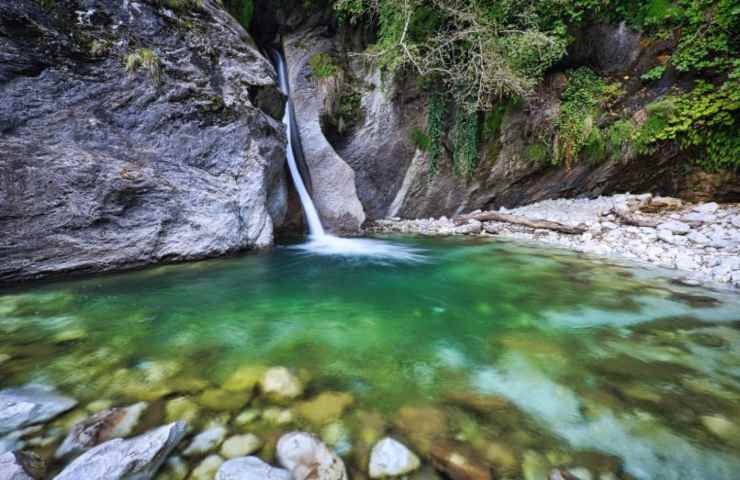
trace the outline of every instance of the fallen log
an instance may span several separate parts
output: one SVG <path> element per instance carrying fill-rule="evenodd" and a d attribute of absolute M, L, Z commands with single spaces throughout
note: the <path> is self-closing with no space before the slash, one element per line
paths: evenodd
<path fill-rule="evenodd" d="M 578 226 L 572 226 L 552 221 L 535 219 L 493 211 L 458 216 L 454 220 L 455 225 L 460 225 L 472 220 L 477 220 L 482 222 L 489 221 L 501 222 L 524 226 L 536 229 L 552 230 L 560 233 L 571 234 L 580 234 L 585 233 L 588 229 Z"/>
<path fill-rule="evenodd" d="M 653 220 L 636 217 L 628 214 L 627 212 L 612 208 L 608 213 L 613 215 L 622 223 L 628 225 L 640 227 L 644 227 L 655 228 L 658 226 L 659 222 Z"/>

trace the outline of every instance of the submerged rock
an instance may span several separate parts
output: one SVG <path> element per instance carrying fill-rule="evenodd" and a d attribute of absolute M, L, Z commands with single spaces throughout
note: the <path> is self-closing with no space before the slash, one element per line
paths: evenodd
<path fill-rule="evenodd" d="M 176 422 L 155 429 L 139 436 L 127 440 L 119 439 L 111 440 L 95 447 L 79 456 L 62 471 L 54 480 L 104 479 L 109 480 L 125 480 L 136 479 L 145 480 L 151 478 L 161 466 L 167 456 L 183 438 L 186 432 L 186 424 L 182 422 Z"/>
<path fill-rule="evenodd" d="M 223 457 L 230 459 L 249 455 L 259 450 L 263 444 L 260 438 L 253 434 L 246 434 L 242 435 L 237 435 L 230 437 L 224 441 L 220 452 Z"/>
<path fill-rule="evenodd" d="M 219 469 L 214 480 L 293 480 L 289 472 L 285 470 L 273 467 L 263 461 L 257 457 L 251 457 L 239 458 L 226 461 Z"/>
<path fill-rule="evenodd" d="M 343 392 L 323 392 L 313 399 L 300 403 L 296 408 L 298 414 L 315 424 L 321 425 L 339 418 L 350 405 L 355 401 L 351 394 Z"/>
<path fill-rule="evenodd" d="M 441 442 L 432 446 L 431 455 L 433 464 L 453 480 L 493 480 L 489 466 L 476 459 L 474 454 L 467 446 L 450 442 Z"/>
<path fill-rule="evenodd" d="M 419 468 L 421 463 L 418 457 L 403 444 L 390 437 L 386 437 L 379 442 L 373 447 L 370 458 L 369 467 L 369 474 L 371 478 L 383 478 L 387 476 L 400 476 L 411 472 Z"/>
<path fill-rule="evenodd" d="M 260 381 L 260 386 L 263 394 L 275 400 L 289 400 L 300 396 L 303 392 L 303 386 L 301 382 L 291 371 L 284 367 L 274 367 L 267 370 L 263 375 Z"/>
<path fill-rule="evenodd" d="M 89 418 L 75 424 L 55 453 L 56 459 L 71 455 L 76 455 L 103 442 L 116 438 L 129 436 L 137 426 L 142 415 L 149 405 L 145 401 L 130 406 L 121 408 L 114 408 L 102 411 Z"/>
<path fill-rule="evenodd" d="M 165 418 L 167 422 L 172 422 L 180 420 L 189 424 L 196 420 L 200 413 L 200 409 L 199 405 L 188 397 L 179 397 L 168 401 L 165 406 Z"/>
<path fill-rule="evenodd" d="M 20 387 L 7 389 L 0 391 L 0 435 L 34 424 L 46 422 L 71 409 L 77 405 L 77 400 L 59 394 L 51 387 L 35 384 L 30 384 Z"/>
<path fill-rule="evenodd" d="M 156 480 L 184 480 L 187 476 L 189 472 L 189 468 L 186 462 L 180 456 L 172 456 L 167 459 L 157 475 Z"/>
<path fill-rule="evenodd" d="M 218 455 L 210 455 L 198 464 L 189 477 L 192 480 L 212 480 L 225 462 L 223 458 Z"/>
<path fill-rule="evenodd" d="M 347 475 L 343 461 L 314 435 L 304 432 L 292 432 L 282 436 L 279 440 L 277 446 L 277 457 L 281 465 L 289 471 L 295 480 L 319 479 L 324 480 L 347 480 Z"/>
<path fill-rule="evenodd" d="M 0 480 L 40 480 L 43 476 L 45 466 L 43 461 L 36 455 L 32 453 L 17 451 L 12 451 L 0 455 Z"/>
<path fill-rule="evenodd" d="M 195 436 L 183 453 L 186 456 L 200 456 L 216 449 L 224 440 L 228 431 L 222 426 L 213 426 Z"/>

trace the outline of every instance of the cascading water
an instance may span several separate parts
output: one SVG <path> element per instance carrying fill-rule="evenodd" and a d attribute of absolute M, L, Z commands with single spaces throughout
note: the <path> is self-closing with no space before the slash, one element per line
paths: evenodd
<path fill-rule="evenodd" d="M 292 127 L 294 121 L 292 109 L 290 107 L 290 97 L 286 64 L 280 52 L 275 49 L 274 54 L 276 61 L 280 89 L 285 96 L 289 98 L 286 106 L 283 121 L 287 128 L 287 137 L 288 141 L 287 150 L 287 160 L 291 176 L 307 219 L 310 235 L 313 237 L 321 237 L 326 235 L 320 220 L 320 218 L 311 197 L 306 188 L 297 165 L 293 148 L 291 136 Z"/>
<path fill-rule="evenodd" d="M 283 121 L 287 128 L 288 135 L 287 158 L 290 173 L 304 210 L 308 225 L 310 237 L 309 241 L 294 247 L 310 254 L 340 256 L 358 258 L 370 258 L 380 262 L 393 261 L 405 261 L 410 262 L 421 261 L 424 257 L 415 249 L 405 246 L 379 240 L 337 237 L 326 233 L 322 225 L 318 212 L 306 187 L 298 167 L 294 148 L 300 148 L 292 142 L 291 133 L 296 121 L 291 104 L 287 65 L 281 53 L 276 50 L 272 51 L 276 64 L 280 89 L 288 99 Z"/>

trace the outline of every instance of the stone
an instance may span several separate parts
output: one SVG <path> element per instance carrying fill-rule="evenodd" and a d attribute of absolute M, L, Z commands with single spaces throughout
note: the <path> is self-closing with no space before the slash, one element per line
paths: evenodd
<path fill-rule="evenodd" d="M 239 23 L 217 2 L 207 2 L 183 29 L 170 10 L 145 2 L 81 2 L 81 11 L 93 4 L 93 20 L 84 24 L 43 13 L 32 0 L 1 2 L 0 23 L 19 26 L 11 39 L 3 34 L 3 64 L 15 66 L 3 68 L 0 106 L 3 134 L 0 138 L 0 184 L 15 187 L 2 189 L 0 224 L 4 245 L 12 245 L 0 261 L 0 281 L 12 282 L 74 271 L 89 272 L 115 270 L 159 262 L 192 260 L 271 245 L 275 227 L 281 224 L 287 209 L 284 127 L 272 117 L 284 100 L 276 90 L 274 68 Z M 129 73 L 121 60 L 143 46 L 154 52 L 162 67 L 156 79 L 144 67 Z M 106 30 L 106 49 L 91 57 L 90 42 L 107 21 L 119 27 Z M 201 52 L 209 52 L 207 69 L 201 62 Z M 172 28 L 199 34 L 172 35 Z M 48 56 L 49 48 L 60 53 L 52 59 Z"/>
<path fill-rule="evenodd" d="M 249 424 L 253 422 L 259 418 L 261 414 L 259 410 L 252 408 L 244 411 L 238 414 L 234 420 L 234 424 L 238 426 L 244 426 Z"/>
<path fill-rule="evenodd" d="M 740 427 L 722 415 L 704 415 L 700 417 L 701 422 L 707 430 L 717 437 L 732 445 L 740 446 Z"/>
<path fill-rule="evenodd" d="M 260 381 L 261 392 L 270 398 L 278 400 L 289 400 L 299 397 L 303 392 L 303 386 L 301 382 L 291 371 L 284 367 L 274 367 L 267 370 L 263 375 Z"/>
<path fill-rule="evenodd" d="M 661 229 L 657 231 L 657 238 L 662 241 L 666 243 L 673 244 L 677 241 L 676 240 L 672 232 L 668 230 L 662 229 Z"/>
<path fill-rule="evenodd" d="M 369 474 L 371 478 L 383 478 L 389 476 L 398 476 L 407 474 L 417 469 L 421 466 L 421 461 L 414 453 L 401 443 L 390 437 L 386 437 L 377 443 L 373 448 L 371 452 L 369 466 Z"/>
<path fill-rule="evenodd" d="M 63 469 L 61 473 L 53 478 L 60 480 L 100 479 L 113 480 L 148 479 L 152 477 L 160 467 L 169 453 L 174 449 L 184 436 L 186 432 L 186 424 L 182 422 L 176 422 L 155 429 L 136 437 L 129 439 L 114 439 L 92 448 L 78 457 Z"/>
<path fill-rule="evenodd" d="M 165 418 L 167 422 L 173 422 L 179 420 L 181 420 L 190 424 L 196 420 L 200 413 L 200 409 L 199 405 L 188 397 L 177 397 L 167 402 L 165 406 Z"/>
<path fill-rule="evenodd" d="M 226 380 L 223 385 L 224 390 L 232 392 L 239 392 L 252 391 L 259 382 L 265 372 L 265 368 L 261 366 L 243 366 L 238 369 L 231 375 Z"/>
<path fill-rule="evenodd" d="M 218 472 L 225 462 L 223 458 L 217 455 L 209 455 L 198 464 L 192 472 L 188 480 L 212 480 L 217 477 Z"/>
<path fill-rule="evenodd" d="M 277 457 L 281 465 L 289 471 L 295 480 L 305 480 L 317 478 L 324 480 L 348 480 L 347 474 L 343 461 L 314 435 L 304 432 L 291 432 L 282 436 L 277 443 Z"/>
<path fill-rule="evenodd" d="M 529 450 L 525 452 L 523 459 L 522 470 L 524 480 L 546 480 L 548 477 L 549 463 L 544 456 L 532 450 Z"/>
<path fill-rule="evenodd" d="M 664 197 L 656 196 L 651 199 L 650 205 L 655 206 L 661 208 L 674 209 L 672 210 L 678 209 L 683 207 L 683 202 L 681 199 L 670 197 Z"/>
<path fill-rule="evenodd" d="M 513 448 L 510 447 L 502 442 L 489 441 L 483 449 L 483 455 L 485 459 L 493 464 L 497 472 L 500 472 L 512 474 L 517 471 L 519 464 L 516 453 Z"/>
<path fill-rule="evenodd" d="M 692 223 L 711 223 L 716 221 L 717 217 L 713 214 L 698 212 L 689 212 L 681 217 L 681 221 Z"/>
<path fill-rule="evenodd" d="M 221 465 L 216 475 L 215 480 L 294 480 L 289 472 L 286 470 L 270 466 L 257 457 L 251 456 L 250 457 L 238 458 L 227 461 Z"/>
<path fill-rule="evenodd" d="M 322 428 L 320 436 L 321 440 L 333 449 L 341 456 L 348 454 L 352 449 L 351 436 L 350 432 L 343 422 L 337 421 L 329 424 Z"/>
<path fill-rule="evenodd" d="M 229 459 L 251 455 L 257 451 L 262 447 L 262 442 L 259 437 L 253 434 L 244 434 L 230 437 L 224 441 L 220 451 L 221 454 L 224 458 Z"/>
<path fill-rule="evenodd" d="M 138 425 L 143 413 L 148 407 L 148 403 L 140 402 L 127 407 L 107 409 L 95 414 L 91 417 L 73 425 L 69 433 L 55 453 L 55 458 L 62 458 L 79 454 L 97 445 L 112 439 L 129 436 Z"/>
<path fill-rule="evenodd" d="M 719 205 L 715 202 L 709 202 L 707 203 L 700 204 L 693 207 L 693 211 L 702 213 L 706 214 L 710 214 L 714 213 L 719 209 Z"/>
<path fill-rule="evenodd" d="M 71 409 L 77 405 L 77 401 L 69 397 L 64 396 L 56 392 L 52 387 L 36 384 L 29 384 L 21 387 L 0 390 L 0 435 L 31 425 L 46 422 Z"/>
<path fill-rule="evenodd" d="M 21 451 L 11 451 L 0 455 L 0 480 L 39 480 L 43 478 L 45 465 L 41 458 L 35 454 Z"/>
<path fill-rule="evenodd" d="M 234 411 L 243 407 L 249 402 L 251 395 L 246 392 L 232 392 L 221 389 L 209 389 L 201 393 L 198 398 L 198 403 L 206 408 L 217 411 Z"/>
<path fill-rule="evenodd" d="M 346 409 L 355 401 L 351 394 L 343 392 L 324 392 L 315 397 L 307 401 L 299 403 L 296 408 L 297 413 L 314 424 L 321 425 L 339 419 Z"/>
<path fill-rule="evenodd" d="M 477 220 L 469 220 L 466 224 L 455 227 L 452 231 L 452 233 L 457 234 L 477 234 L 481 232 L 482 228 L 482 223 Z"/>
<path fill-rule="evenodd" d="M 729 221 L 732 226 L 736 228 L 740 228 L 740 214 L 736 214 L 731 217 Z"/>
<path fill-rule="evenodd" d="M 703 245 L 710 243 L 710 238 L 705 235 L 697 231 L 691 231 L 686 237 L 689 241 L 696 244 Z"/>
<path fill-rule="evenodd" d="M 476 459 L 476 454 L 470 448 L 465 445 L 446 441 L 435 443 L 432 447 L 430 452 L 432 461 L 435 466 L 452 480 L 493 480 L 490 468 Z"/>
<path fill-rule="evenodd" d="M 266 421 L 273 424 L 278 425 L 283 425 L 291 423 L 294 419 L 294 415 L 293 411 L 289 409 L 285 409 L 274 407 L 269 407 L 262 412 L 262 418 Z"/>
<path fill-rule="evenodd" d="M 156 478 L 156 480 L 184 480 L 187 476 L 189 472 L 189 468 L 186 462 L 180 456 L 171 456 L 165 461 Z"/>
<path fill-rule="evenodd" d="M 657 228 L 659 230 L 666 230 L 674 234 L 681 235 L 688 233 L 691 229 L 690 225 L 677 221 L 673 220 L 669 220 L 658 225 Z"/>
<path fill-rule="evenodd" d="M 227 432 L 226 428 L 222 426 L 214 426 L 196 435 L 183 453 L 186 456 L 201 456 L 214 450 L 223 442 Z"/>

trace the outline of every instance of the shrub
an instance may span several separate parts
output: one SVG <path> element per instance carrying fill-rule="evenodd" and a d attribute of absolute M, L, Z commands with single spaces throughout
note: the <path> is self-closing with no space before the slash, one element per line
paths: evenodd
<path fill-rule="evenodd" d="M 125 63 L 125 67 L 127 72 L 132 75 L 140 68 L 143 68 L 156 85 L 161 82 L 161 62 L 153 50 L 146 48 L 140 48 L 126 56 Z"/>
<path fill-rule="evenodd" d="M 334 76 L 341 70 L 328 53 L 319 53 L 313 56 L 312 56 L 309 62 L 313 76 L 320 79 L 327 78 Z"/>

